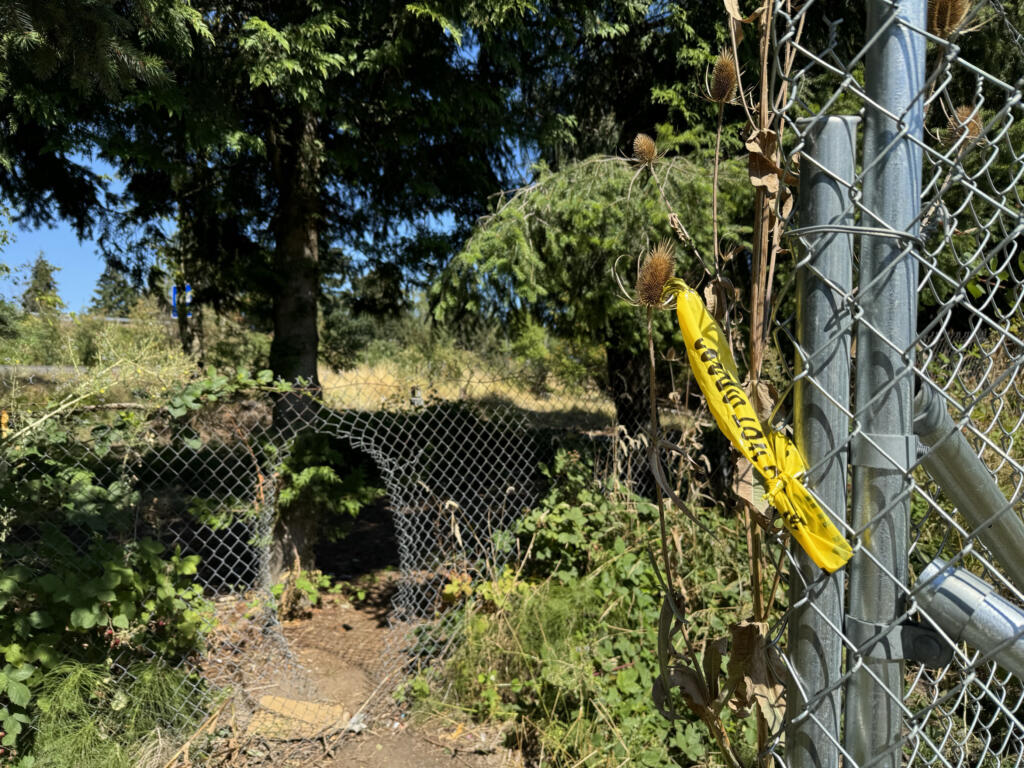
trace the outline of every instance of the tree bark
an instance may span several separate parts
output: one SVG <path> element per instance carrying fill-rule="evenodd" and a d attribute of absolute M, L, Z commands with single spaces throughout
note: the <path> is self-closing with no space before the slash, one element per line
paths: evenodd
<path fill-rule="evenodd" d="M 638 434 L 649 422 L 648 386 L 648 363 L 646 350 L 639 348 L 635 350 L 608 346 L 606 350 L 608 386 L 615 408 L 617 422 L 626 429 L 631 436 Z"/>
<path fill-rule="evenodd" d="M 267 133 L 267 145 L 278 195 L 278 205 L 275 223 L 274 280 L 272 315 L 274 332 L 270 352 L 270 366 L 276 377 L 301 385 L 300 389 L 278 396 L 274 410 L 274 424 L 284 437 L 293 437 L 304 429 L 316 428 L 319 403 L 320 383 L 318 377 L 318 303 L 320 284 L 318 241 L 320 220 L 321 162 L 322 147 L 318 135 L 318 121 L 311 109 L 299 109 L 281 132 L 273 124 Z M 309 510 L 298 510 L 278 518 L 274 533 L 274 551 L 278 567 L 293 567 L 297 562 L 305 571 L 314 568 L 314 549 L 318 522 Z"/>
<path fill-rule="evenodd" d="M 311 388 L 319 390 L 317 367 L 318 345 L 317 311 L 320 282 L 318 240 L 320 217 L 320 154 L 322 150 L 317 134 L 318 122 L 311 110 L 302 110 L 280 136 L 276 131 L 270 131 L 268 145 L 278 191 L 278 207 L 275 225 L 274 265 L 276 276 L 272 307 L 274 331 L 270 354 L 270 365 L 276 376 L 290 381 L 301 379 Z"/>

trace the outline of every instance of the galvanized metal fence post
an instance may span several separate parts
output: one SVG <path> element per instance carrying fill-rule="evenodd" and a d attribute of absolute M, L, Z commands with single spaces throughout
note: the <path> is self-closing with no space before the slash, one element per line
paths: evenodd
<path fill-rule="evenodd" d="M 797 440 L 809 468 L 809 485 L 841 530 L 846 521 L 847 495 L 847 450 L 849 427 L 850 353 L 852 320 L 847 304 L 852 288 L 853 234 L 828 230 L 832 227 L 852 227 L 855 211 L 850 193 L 855 173 L 855 146 L 858 116 L 834 116 L 801 121 L 807 127 L 801 161 L 799 226 L 807 251 L 797 274 L 797 376 L 795 380 L 795 427 Z M 833 768 L 839 765 L 841 710 L 842 640 L 844 572 L 828 574 L 820 570 L 800 546 L 791 546 L 795 563 L 791 577 L 787 653 L 792 671 L 787 698 L 788 710 L 801 713 L 786 726 L 787 762 L 790 768 Z"/>
<path fill-rule="evenodd" d="M 853 525 L 860 533 L 860 547 L 850 563 L 849 614 L 846 629 L 858 650 L 848 655 L 850 673 L 844 713 L 844 744 L 853 765 L 895 768 L 902 763 L 904 668 L 898 634 L 908 578 L 908 530 L 912 482 L 909 471 L 916 457 L 913 430 L 913 372 L 917 298 L 917 263 L 914 255 L 921 199 L 925 40 L 918 30 L 926 26 L 926 0 L 868 0 L 867 51 L 865 62 L 866 109 L 861 225 L 875 231 L 862 236 L 859 278 L 860 309 L 857 337 L 854 429 L 851 460 L 854 466 Z"/>

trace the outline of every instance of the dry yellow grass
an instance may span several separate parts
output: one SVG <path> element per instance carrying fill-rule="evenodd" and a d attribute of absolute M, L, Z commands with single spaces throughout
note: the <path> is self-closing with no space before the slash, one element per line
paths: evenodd
<path fill-rule="evenodd" d="M 489 406 L 510 406 L 545 426 L 591 428 L 607 426 L 614 420 L 614 405 L 604 394 L 592 389 L 571 388 L 556 383 L 544 393 L 531 391 L 520 372 L 514 370 L 496 371 L 480 367 L 452 367 L 440 374 L 425 370 L 417 371 L 401 365 L 384 361 L 360 366 L 350 370 L 338 372 L 322 367 L 319 373 L 326 403 L 333 408 L 355 410 L 401 409 L 412 406 L 417 395 L 426 404 L 439 401 L 462 401 Z"/>

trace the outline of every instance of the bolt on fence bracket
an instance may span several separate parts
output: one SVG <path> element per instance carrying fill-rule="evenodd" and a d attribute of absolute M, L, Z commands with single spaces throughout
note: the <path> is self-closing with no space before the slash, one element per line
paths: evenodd
<path fill-rule="evenodd" d="M 937 631 L 925 625 L 908 620 L 898 625 L 892 626 L 867 622 L 851 617 L 847 617 L 845 627 L 848 638 L 856 645 L 859 654 L 867 658 L 902 659 L 918 662 L 927 667 L 936 668 L 945 667 L 953 658 L 953 648 Z"/>

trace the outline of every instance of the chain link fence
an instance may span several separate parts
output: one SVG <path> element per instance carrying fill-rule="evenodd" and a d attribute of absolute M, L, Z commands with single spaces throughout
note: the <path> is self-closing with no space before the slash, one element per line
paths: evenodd
<path fill-rule="evenodd" d="M 180 396 L 159 410 L 127 403 L 82 406 L 70 395 L 49 411 L 33 413 L 9 405 L 3 412 L 4 529 L 0 547 L 0 589 L 7 608 L 26 623 L 24 637 L 2 637 L 22 650 L 8 653 L 9 669 L 43 675 L 49 654 L 114 671 L 118 690 L 126 691 L 149 664 L 168 669 L 176 688 L 157 708 L 159 727 L 181 735 L 166 740 L 168 747 L 214 723 L 223 731 L 230 706 L 229 735 L 217 740 L 209 764 L 241 765 L 322 755 L 326 742 L 366 727 L 366 709 L 401 681 L 408 670 L 442 655 L 453 636 L 435 621 L 447 610 L 441 590 L 454 578 L 484 576 L 513 553 L 496 551 L 493 534 L 506 529 L 541 492 L 539 466 L 561 433 L 586 431 L 610 448 L 615 444 L 614 409 L 604 395 L 583 387 L 538 393 L 521 371 L 497 365 L 483 378 L 477 362 L 464 367 L 448 365 L 443 376 L 427 367 L 373 366 L 328 376 L 328 386 L 315 398 L 207 379 L 186 405 Z M 372 549 L 394 547 L 395 573 L 385 576 L 377 597 L 378 618 L 388 631 L 346 635 L 344 617 L 331 617 L 316 671 L 296 651 L 281 617 L 292 602 L 302 602 L 303 565 L 281 525 L 280 498 L 287 482 L 282 472 L 298 437 L 312 434 L 340 442 L 373 461 L 384 485 L 393 538 L 377 529 L 362 545 Z M 357 666 L 367 682 L 360 708 L 338 705 L 337 681 L 325 680 L 323 667 Z M 351 573 L 356 566 L 324 555 L 316 565 L 327 572 Z M 275 399 L 293 399 L 286 428 L 275 422 Z M 609 453 L 610 459 L 644 464 L 643 448 Z M 114 701 L 113 694 L 88 703 L 97 716 Z M 60 665 L 50 676 L 59 678 L 69 668 Z"/>
<path fill-rule="evenodd" d="M 770 738 L 767 758 L 788 766 L 1017 765 L 1024 756 L 1021 676 L 1024 672 L 1024 524 L 1020 521 L 1024 479 L 1024 312 L 1024 108 L 1021 97 L 1024 51 L 1017 27 L 1021 9 L 998 2 L 872 1 L 861 9 L 813 1 L 800 4 L 774 3 L 775 121 L 786 171 L 799 172 L 798 202 L 791 213 L 778 203 L 798 261 L 795 277 L 781 288 L 780 307 L 774 335 L 784 359 L 793 360 L 793 421 L 815 495 L 855 546 L 852 561 L 835 575 L 823 573 L 796 549 L 789 551 L 790 605 L 772 633 L 785 655 L 788 674 L 786 723 Z"/>
<path fill-rule="evenodd" d="M 1024 39 L 1001 2 L 869 2 L 866 13 L 817 0 L 796 5 L 778 0 L 772 6 L 774 121 L 782 179 L 800 177 L 795 207 L 777 194 L 779 219 L 797 257 L 797 268 L 777 286 L 774 337 L 791 382 L 792 422 L 815 495 L 855 546 L 848 568 L 826 575 L 779 536 L 769 540 L 769 559 L 784 556 L 790 585 L 789 606 L 771 629 L 788 671 L 786 719 L 768 739 L 766 759 L 790 766 L 1000 766 L 1024 760 L 1024 531 L 1020 500 L 1024 485 L 1024 106 L 1021 99 Z M 117 670 L 127 686 L 144 677 L 140 661 L 163 660 L 172 673 L 157 727 L 195 734 L 232 711 L 229 733 L 209 758 L 215 766 L 278 761 L 284 749 L 309 750 L 359 726 L 360 712 L 342 711 L 291 649 L 276 609 L 299 577 L 287 548 L 276 545 L 281 475 L 296 430 L 339 439 L 373 460 L 385 485 L 397 552 L 388 648 L 361 660 L 375 686 L 401 667 L 442 654 L 450 637 L 435 629 L 445 583 L 503 563 L 492 540 L 539 496 L 538 466 L 562 431 L 588 434 L 608 446 L 609 471 L 650 493 L 644 445 L 614 431 L 614 408 L 605 396 L 585 389 L 538 393 L 523 372 L 384 368 L 331 377 L 318 401 L 285 431 L 276 426 L 270 396 L 244 393 L 193 410 L 62 407 L 42 415 L 5 409 L 0 599 L 18 620 L 4 639 L 8 681 L 41 673 L 50 652 Z M 125 709 L 115 692 L 89 706 Z M 26 694 L 7 683 L 8 707 Z"/>

